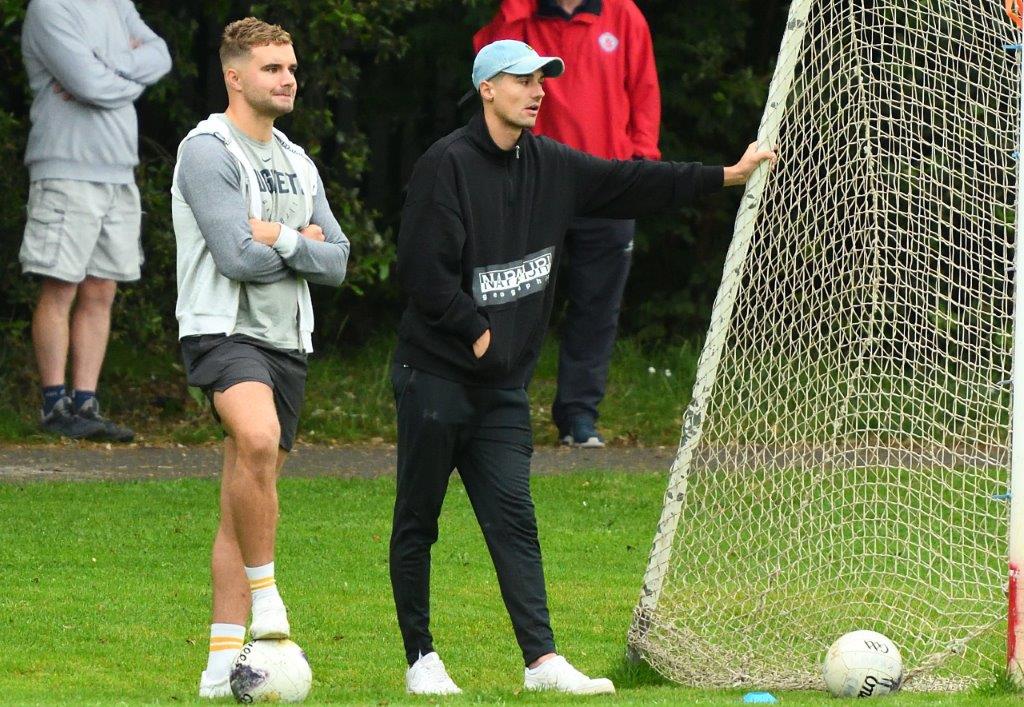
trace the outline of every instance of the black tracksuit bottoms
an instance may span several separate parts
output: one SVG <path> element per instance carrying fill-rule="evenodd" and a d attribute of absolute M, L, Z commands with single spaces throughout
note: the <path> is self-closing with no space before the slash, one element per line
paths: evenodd
<path fill-rule="evenodd" d="M 392 374 L 397 410 L 397 489 L 390 549 L 390 576 L 408 664 L 434 650 L 429 625 L 430 551 L 438 536 L 438 520 L 452 471 L 457 468 L 474 510 L 496 570 L 500 589 L 526 664 L 556 650 L 549 619 L 535 511 L 530 492 L 530 462 L 533 450 L 528 397 L 525 389 L 498 389 L 467 386 L 403 365 L 396 365 Z"/>

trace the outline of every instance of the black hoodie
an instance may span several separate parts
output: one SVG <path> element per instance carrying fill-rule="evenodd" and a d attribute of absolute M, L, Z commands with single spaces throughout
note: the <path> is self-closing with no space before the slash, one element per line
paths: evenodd
<path fill-rule="evenodd" d="M 524 388 L 535 366 L 553 306 L 554 287 L 566 229 L 574 217 L 633 218 L 690 204 L 698 197 L 722 188 L 723 168 L 691 163 L 603 160 L 525 130 L 512 150 L 502 150 L 492 139 L 480 112 L 467 124 L 433 144 L 416 163 L 409 185 L 398 239 L 397 276 L 410 300 L 401 320 L 395 361 L 467 385 L 497 388 Z M 489 328 L 491 345 L 480 359 L 475 358 L 471 345 Z"/>

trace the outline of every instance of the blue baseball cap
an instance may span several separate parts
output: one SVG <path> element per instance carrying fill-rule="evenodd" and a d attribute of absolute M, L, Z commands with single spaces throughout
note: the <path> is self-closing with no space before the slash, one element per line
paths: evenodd
<path fill-rule="evenodd" d="M 527 75 L 541 69 L 546 77 L 559 77 L 564 71 L 564 61 L 557 57 L 543 57 L 527 44 L 516 40 L 498 40 L 483 47 L 477 54 L 473 65 L 472 78 L 474 90 L 478 90 L 481 83 L 503 72 L 515 75 Z"/>

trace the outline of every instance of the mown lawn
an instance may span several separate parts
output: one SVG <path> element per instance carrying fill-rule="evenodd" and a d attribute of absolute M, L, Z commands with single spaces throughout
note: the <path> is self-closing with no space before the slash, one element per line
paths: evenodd
<path fill-rule="evenodd" d="M 204 480 L 154 482 L 0 485 L 0 701 L 10 703 L 191 702 L 205 658 L 209 604 L 208 547 L 216 521 L 217 482 Z M 404 662 L 391 601 L 386 562 L 393 480 L 284 479 L 281 483 L 282 516 L 277 573 L 292 616 L 295 638 L 309 654 L 315 676 L 313 702 L 359 704 L 432 703 L 403 694 Z M 616 679 L 619 695 L 592 701 L 622 704 L 740 704 L 742 691 L 704 691 L 669 685 L 648 670 L 629 667 L 623 662 L 624 640 L 664 491 L 663 475 L 618 473 L 536 477 L 534 483 L 554 626 L 561 650 L 584 670 Z M 486 551 L 462 486 L 456 481 L 451 488 L 434 557 L 434 627 L 437 646 L 466 695 L 445 702 L 503 703 L 568 702 L 570 698 L 521 694 L 522 666 Z M 885 704 L 1019 704 L 1019 698 L 996 687 L 964 695 L 901 695 Z M 780 693 L 784 703 L 820 704 L 824 693 Z"/>

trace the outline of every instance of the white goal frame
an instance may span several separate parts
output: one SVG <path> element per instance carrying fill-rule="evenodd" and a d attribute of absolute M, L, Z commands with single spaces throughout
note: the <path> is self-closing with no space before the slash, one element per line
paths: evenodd
<path fill-rule="evenodd" d="M 1024 582 L 1020 572 L 1024 566 L 1024 443 L 1019 443 L 1024 437 L 1024 346 L 1018 334 L 1024 330 L 1024 289 L 1018 276 L 1014 281 L 1014 334 L 1012 374 L 1011 453 L 1010 484 L 1010 511 L 1008 549 L 1008 591 L 1007 668 L 1009 677 L 1019 688 L 1024 686 Z M 1014 48 L 1019 59 L 1020 75 L 1021 124 L 1017 150 L 1018 163 L 1017 182 L 1016 223 L 1020 224 L 1024 209 L 1024 32 L 1020 32 Z M 1018 226 L 1015 230 L 1014 273 L 1024 272 L 1024 239 Z M 1007 4 L 1007 11 L 1014 0 L 1009 0 Z"/>
<path fill-rule="evenodd" d="M 630 631 L 629 656 L 634 659 L 643 658 L 632 638 L 646 634 L 650 618 L 659 603 L 688 486 L 691 463 L 704 431 L 704 421 L 734 313 L 738 290 L 742 283 L 756 219 L 770 175 L 768 164 L 763 164 L 747 182 L 738 212 L 733 237 L 725 260 L 722 281 L 713 305 L 707 337 L 699 359 L 692 396 L 684 415 L 678 452 L 671 469 L 661 514 Z M 1024 443 L 1017 442 L 1024 439 L 1024 341 L 1015 336 L 1012 348 L 1012 385 L 1010 423 L 1009 518 L 1007 531 L 1007 673 L 1018 686 L 1024 686 Z M 808 16 L 816 0 L 793 0 L 756 142 L 765 149 L 776 145 L 808 26 Z M 1019 128 L 1015 207 L 1017 225 L 1024 221 L 1024 118 Z M 1020 73 L 1019 94 L 1020 116 L 1024 115 L 1024 33 L 1017 31 L 1017 45 L 1007 47 L 1010 61 L 1017 61 Z M 1015 276 L 1012 295 L 1014 332 L 1024 331 L 1024 286 Z M 1019 227 L 1014 231 L 1014 273 L 1024 272 L 1024 238 Z M 1001 13 L 1000 0 L 982 0 L 991 3 L 993 13 Z M 1005 0 L 1008 11 L 1012 3 L 1019 7 L 1019 0 Z"/>

